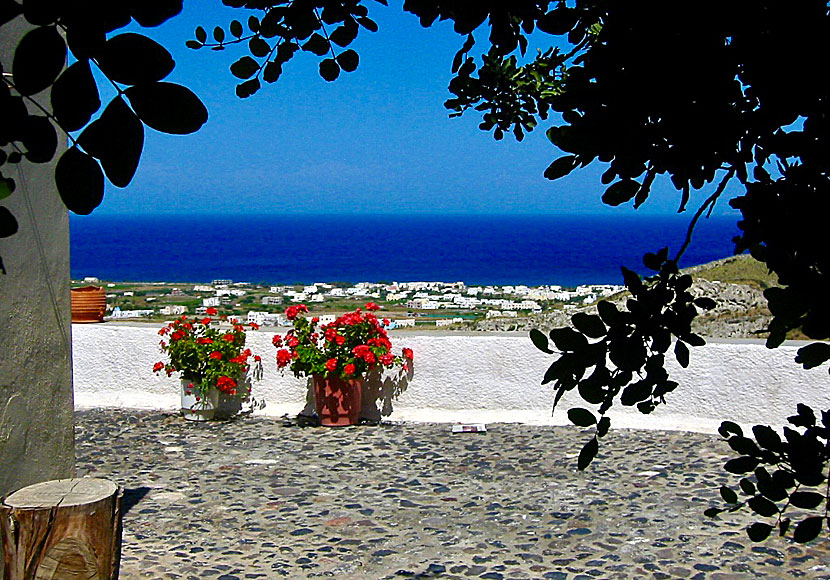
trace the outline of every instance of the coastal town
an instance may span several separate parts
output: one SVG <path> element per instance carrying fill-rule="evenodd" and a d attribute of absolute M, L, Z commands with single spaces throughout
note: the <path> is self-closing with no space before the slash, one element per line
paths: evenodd
<path fill-rule="evenodd" d="M 284 310 L 289 305 L 303 303 L 323 319 L 357 307 L 370 300 L 379 303 L 390 322 L 390 328 L 424 328 L 467 329 L 484 320 L 501 320 L 507 322 L 550 311 L 568 312 L 620 293 L 625 289 L 617 285 L 590 284 L 569 288 L 556 285 L 533 286 L 521 285 L 468 285 L 463 282 L 403 282 L 317 283 L 305 285 L 262 285 L 218 279 L 208 284 L 136 283 L 105 282 L 93 277 L 73 282 L 73 286 L 94 285 L 105 287 L 107 302 L 107 320 L 160 321 L 184 314 L 204 314 L 209 307 L 218 308 L 223 314 L 263 326 L 287 326 Z"/>

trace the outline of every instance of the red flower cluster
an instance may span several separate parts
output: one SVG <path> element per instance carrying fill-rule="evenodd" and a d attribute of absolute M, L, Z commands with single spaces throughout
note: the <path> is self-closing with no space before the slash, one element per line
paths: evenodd
<path fill-rule="evenodd" d="M 271 342 L 277 349 L 277 365 L 281 370 L 289 366 L 297 377 L 338 372 L 342 378 L 358 378 L 379 367 L 391 368 L 399 364 L 406 368 L 405 360 L 390 353 L 392 346 L 385 328 L 389 320 L 380 321 L 372 312 L 380 308 L 376 303 L 368 302 L 365 307 L 368 312 L 362 312 L 360 308 L 342 315 L 333 322 L 318 328 L 319 318 L 314 317 L 310 319 L 299 317 L 299 313 L 308 313 L 306 305 L 292 306 L 286 309 L 286 316 L 293 321 L 293 327 L 283 338 L 276 334 Z M 405 349 L 406 361 L 412 360 L 412 349 Z"/>
<path fill-rule="evenodd" d="M 308 313 L 308 308 L 303 303 L 299 305 L 290 306 L 285 310 L 286 317 L 290 320 L 295 320 L 300 313 Z"/>
<path fill-rule="evenodd" d="M 221 391 L 231 395 L 235 395 L 237 383 L 232 378 L 225 376 L 220 376 L 217 380 L 217 388 Z"/>
<path fill-rule="evenodd" d="M 253 367 L 248 362 L 253 353 L 245 347 L 245 326 L 235 323 L 230 331 L 211 326 L 215 321 L 209 317 L 190 319 L 186 316 L 181 316 L 158 331 L 160 336 L 169 336 L 169 344 L 162 340 L 160 344 L 161 350 L 169 356 L 169 362 L 156 362 L 152 370 L 157 373 L 164 371 L 169 376 L 178 371 L 182 378 L 191 382 L 190 391 L 196 390 L 200 397 L 204 397 L 214 387 L 230 395 L 237 395 L 246 399 L 251 395 L 249 389 L 240 390 L 237 383 L 253 368 L 254 378 L 258 378 L 261 371 L 261 357 L 255 357 Z M 216 308 L 209 308 L 206 312 L 214 317 L 217 313 Z"/>

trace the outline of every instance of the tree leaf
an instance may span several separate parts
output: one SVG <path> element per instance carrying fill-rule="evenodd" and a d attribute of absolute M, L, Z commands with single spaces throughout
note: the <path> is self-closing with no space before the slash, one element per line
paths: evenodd
<path fill-rule="evenodd" d="M 753 471 L 760 461 L 756 458 L 752 457 L 739 457 L 726 462 L 724 469 L 728 472 L 736 474 L 741 474 Z"/>
<path fill-rule="evenodd" d="M 330 41 L 341 47 L 347 47 L 356 37 L 359 30 L 357 23 L 351 20 L 346 20 L 344 24 L 335 29 L 330 35 Z"/>
<path fill-rule="evenodd" d="M 102 201 L 104 192 L 104 176 L 98 164 L 92 157 L 73 146 L 66 151 L 59 159 L 55 168 L 55 182 L 62 201 L 67 208 L 77 214 L 86 215 L 92 212 Z"/>
<path fill-rule="evenodd" d="M 698 297 L 693 301 L 696 306 L 703 309 L 707 310 L 711 310 L 715 308 L 717 304 L 713 299 L 706 297 Z"/>
<path fill-rule="evenodd" d="M 359 61 L 358 53 L 350 49 L 343 52 L 337 56 L 336 61 L 345 72 L 353 72 L 357 68 Z"/>
<path fill-rule="evenodd" d="M 757 425 L 752 428 L 755 439 L 758 443 L 761 446 L 772 451 L 777 451 L 781 448 L 782 442 L 780 437 L 775 430 L 768 426 Z"/>
<path fill-rule="evenodd" d="M 96 82 L 93 77 L 88 60 L 84 59 L 74 63 L 61 73 L 53 85 L 51 93 L 51 103 L 55 117 L 65 130 L 70 131 L 78 130 L 87 124 L 95 112 L 99 109 L 101 104 Z"/>
<path fill-rule="evenodd" d="M 159 81 L 168 76 L 175 66 L 174 60 L 168 51 L 155 41 L 143 35 L 135 33 L 123 33 L 108 39 L 96 59 L 103 72 L 112 80 L 119 83 L 130 85 L 134 85 Z"/>
<path fill-rule="evenodd" d="M 257 36 L 253 36 L 249 41 L 248 46 L 251 53 L 255 56 L 261 58 L 267 56 L 271 51 L 271 46 L 268 42 Z"/>
<path fill-rule="evenodd" d="M 604 437 L 608 433 L 610 426 L 611 422 L 609 417 L 605 416 L 600 418 L 597 424 L 597 437 Z"/>
<path fill-rule="evenodd" d="M 221 43 L 224 41 L 225 35 L 224 31 L 221 27 L 217 26 L 216 26 L 213 31 L 213 36 L 216 41 L 217 42 Z"/>
<path fill-rule="evenodd" d="M 813 516 L 802 520 L 796 527 L 793 534 L 793 540 L 800 543 L 805 543 L 817 538 L 821 531 L 825 517 Z"/>
<path fill-rule="evenodd" d="M 0 175 L 0 200 L 4 199 L 10 196 L 14 191 L 16 189 L 16 185 L 13 179 L 9 178 L 5 178 Z"/>
<path fill-rule="evenodd" d="M 50 161 L 56 152 L 58 143 L 57 134 L 54 127 L 49 119 L 43 116 L 35 115 L 30 115 L 26 121 L 26 128 L 22 140 L 23 145 L 27 148 L 26 158 L 33 163 L 44 163 Z"/>
<path fill-rule="evenodd" d="M 117 96 L 110 103 L 99 118 L 90 124 L 79 136 L 78 142 L 85 151 L 101 161 L 101 165 L 108 179 L 117 187 L 126 187 L 132 179 L 137 169 L 143 147 L 144 137 L 143 125 L 136 115 L 126 104 L 121 96 Z"/>
<path fill-rule="evenodd" d="M 205 107 L 195 94 L 185 87 L 175 84 L 163 82 L 138 85 L 128 88 L 125 93 L 138 117 L 147 125 L 161 132 L 175 134 L 188 134 L 196 131 L 207 121 L 208 113 Z"/>
<path fill-rule="evenodd" d="M 206 32 L 203 27 L 197 26 L 194 33 L 196 38 L 200 43 L 205 44 L 207 40 L 207 36 Z"/>
<path fill-rule="evenodd" d="M 607 329 L 600 316 L 583 312 L 578 312 L 572 316 L 571 320 L 574 326 L 578 331 L 591 338 L 601 338 L 606 335 Z"/>
<path fill-rule="evenodd" d="M 730 488 L 726 486 L 721 486 L 720 491 L 721 496 L 725 502 L 730 504 L 734 504 L 738 503 L 738 497 L 736 492 Z"/>
<path fill-rule="evenodd" d="M 644 380 L 632 383 L 623 390 L 620 401 L 623 406 L 632 406 L 648 399 L 651 397 L 653 390 L 652 384 Z"/>
<path fill-rule="evenodd" d="M 130 9 L 131 16 L 143 27 L 155 27 L 160 25 L 181 12 L 183 7 L 183 0 L 155 0 L 151 1 L 143 0 L 136 0 L 132 5 Z"/>
<path fill-rule="evenodd" d="M 764 497 L 757 495 L 749 499 L 747 503 L 752 510 L 758 514 L 765 517 L 771 517 L 777 515 L 779 511 L 775 503 Z"/>
<path fill-rule="evenodd" d="M 747 528 L 747 533 L 750 539 L 754 542 L 760 542 L 766 539 L 770 534 L 773 528 L 771 525 L 760 522 L 755 522 Z"/>
<path fill-rule="evenodd" d="M 336 80 L 340 73 L 340 67 L 334 59 L 328 58 L 320 62 L 319 68 L 319 72 L 322 78 L 330 82 Z"/>
<path fill-rule="evenodd" d="M 265 82 L 271 83 L 276 82 L 279 78 L 282 72 L 282 68 L 280 64 L 273 61 L 269 61 L 264 68 L 262 77 Z"/>
<path fill-rule="evenodd" d="M 358 17 L 356 20 L 359 24 L 368 30 L 372 32 L 378 32 L 378 25 L 374 21 L 367 17 Z"/>
<path fill-rule="evenodd" d="M 26 20 L 31 24 L 41 26 L 55 23 L 61 15 L 61 3 L 57 1 L 37 1 L 29 0 L 23 3 L 23 13 Z"/>
<path fill-rule="evenodd" d="M 573 408 L 568 410 L 567 414 L 569 419 L 574 425 L 582 427 L 589 427 L 595 425 L 597 421 L 594 415 L 589 410 L 582 408 Z"/>
<path fill-rule="evenodd" d="M 302 47 L 303 50 L 310 52 L 318 56 L 326 55 L 329 51 L 331 43 L 318 33 L 314 33 Z"/>
<path fill-rule="evenodd" d="M 610 327 L 613 327 L 621 321 L 622 316 L 615 304 L 607 300 L 603 300 L 597 303 L 597 310 L 598 314 L 604 323 Z"/>
<path fill-rule="evenodd" d="M 643 286 L 642 281 L 639 275 L 635 272 L 621 265 L 620 269 L 623 276 L 623 280 L 626 287 L 633 292 L 639 291 Z"/>
<path fill-rule="evenodd" d="M 229 27 L 231 34 L 237 38 L 241 37 L 243 33 L 243 27 L 241 23 L 237 20 L 232 20 Z"/>
<path fill-rule="evenodd" d="M 12 66 L 12 74 L 16 88 L 21 95 L 33 95 L 49 87 L 59 75 L 64 66 L 66 58 L 66 45 L 63 39 L 54 26 L 46 26 L 36 28 L 28 32 L 20 41 L 15 51 Z"/>
<path fill-rule="evenodd" d="M 619 369 L 634 372 L 639 371 L 645 363 L 647 355 L 646 347 L 641 338 L 634 336 L 612 341 L 608 345 L 610 359 Z"/>
<path fill-rule="evenodd" d="M 21 5 L 11 0 L 5 0 L 0 3 L 0 26 L 5 24 L 23 12 Z"/>
<path fill-rule="evenodd" d="M 640 186 L 638 182 L 632 179 L 625 179 L 615 183 L 606 189 L 602 196 L 602 200 L 606 205 L 617 206 L 629 201 L 635 196 Z"/>
<path fill-rule="evenodd" d="M 795 362 L 801 364 L 805 369 L 815 368 L 830 359 L 830 344 L 819 342 L 815 342 L 798 349 Z"/>
<path fill-rule="evenodd" d="M 246 55 L 242 57 L 230 66 L 230 70 L 233 75 L 240 79 L 247 79 L 254 75 L 259 69 L 259 64 L 252 58 Z"/>
<path fill-rule="evenodd" d="M 573 171 L 577 166 L 576 155 L 568 155 L 559 158 L 552 162 L 544 172 L 544 177 L 550 180 L 555 180 L 567 175 Z"/>
<path fill-rule="evenodd" d="M 259 90 L 260 86 L 260 82 L 258 78 L 253 78 L 237 85 L 236 89 L 236 93 L 238 97 L 243 98 L 247 98 L 253 95 Z"/>
<path fill-rule="evenodd" d="M 549 354 L 553 354 L 548 345 L 548 339 L 546 335 L 537 329 L 530 329 L 530 336 L 531 340 L 537 349 Z"/>
<path fill-rule="evenodd" d="M 806 509 L 813 509 L 817 507 L 825 500 L 825 495 L 814 492 L 796 491 L 789 495 L 790 503 L 797 508 Z"/>
<path fill-rule="evenodd" d="M 4 238 L 9 237 L 17 233 L 19 227 L 16 219 L 12 213 L 6 208 L 0 205 L 0 238 Z"/>
<path fill-rule="evenodd" d="M 593 460 L 596 456 L 598 452 L 598 441 L 596 437 L 594 437 L 585 444 L 579 454 L 578 459 L 578 469 L 581 471 L 585 469 Z"/>
<path fill-rule="evenodd" d="M 578 332 L 568 327 L 554 328 L 548 333 L 551 339 L 559 351 L 575 351 L 586 347 L 588 343 L 584 336 Z"/>
<path fill-rule="evenodd" d="M 729 437 L 730 433 L 739 436 L 743 436 L 743 432 L 739 425 L 731 421 L 724 421 L 721 425 L 718 430 L 719 434 L 723 437 Z"/>
<path fill-rule="evenodd" d="M 676 359 L 682 368 L 687 368 L 689 364 L 689 357 L 690 355 L 688 347 L 681 341 L 675 341 L 675 348 L 674 350 Z"/>

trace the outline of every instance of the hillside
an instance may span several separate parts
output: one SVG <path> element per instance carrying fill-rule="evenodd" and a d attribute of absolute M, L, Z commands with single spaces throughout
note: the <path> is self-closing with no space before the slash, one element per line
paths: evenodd
<path fill-rule="evenodd" d="M 685 269 L 694 279 L 692 290 L 695 295 L 710 297 L 717 302 L 716 309 L 702 313 L 693 324 L 694 331 L 704 336 L 727 338 L 766 338 L 764 330 L 771 319 L 763 293 L 764 289 L 776 284 L 776 279 L 763 264 L 747 255 L 727 257 L 710 263 Z M 512 330 L 528 331 L 532 328 L 547 330 L 559 326 L 568 325 L 570 316 L 577 310 L 557 310 L 508 321 L 495 319 L 478 321 L 472 326 L 473 330 L 484 331 Z M 610 299 L 621 303 L 628 297 L 625 293 Z M 596 306 L 588 306 L 581 310 L 593 312 Z"/>

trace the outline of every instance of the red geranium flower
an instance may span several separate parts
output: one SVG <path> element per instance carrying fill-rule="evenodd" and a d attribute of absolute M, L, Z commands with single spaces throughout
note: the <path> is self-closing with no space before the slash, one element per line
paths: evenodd
<path fill-rule="evenodd" d="M 209 356 L 209 358 L 217 360 L 221 360 L 222 358 L 222 353 L 218 351 L 213 351 Z M 233 361 L 234 360 L 230 361 L 233 362 Z"/>
<path fill-rule="evenodd" d="M 230 333 L 226 333 L 228 334 L 223 335 L 222 339 L 228 342 L 233 342 L 235 339 L 234 335 Z"/>
<path fill-rule="evenodd" d="M 402 351 L 404 357 L 412 362 L 414 354 L 411 348 L 403 348 Z"/>
<path fill-rule="evenodd" d="M 280 368 L 284 367 L 290 362 L 291 358 L 291 354 L 287 349 L 282 349 L 277 352 L 277 363 Z"/>
<path fill-rule="evenodd" d="M 326 362 L 325 366 L 328 371 L 331 372 L 335 371 L 337 367 L 337 359 L 333 358 L 331 358 Z"/>
<path fill-rule="evenodd" d="M 218 314 L 218 310 L 214 307 L 210 307 L 206 309 L 206 314 L 210 316 L 215 316 Z"/>
<path fill-rule="evenodd" d="M 213 340 L 209 338 L 203 337 L 201 337 L 196 340 L 197 344 L 212 344 Z"/>
<path fill-rule="evenodd" d="M 365 306 L 366 309 L 372 311 L 379 310 L 380 306 L 373 302 L 368 302 Z"/>
<path fill-rule="evenodd" d="M 350 363 L 344 366 L 344 374 L 347 375 L 353 375 L 355 371 L 355 365 Z"/>
<path fill-rule="evenodd" d="M 164 367 L 164 363 L 162 362 L 156 362 L 153 368 L 154 373 L 155 372 L 157 372 L 163 369 Z"/>

